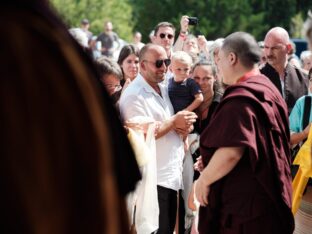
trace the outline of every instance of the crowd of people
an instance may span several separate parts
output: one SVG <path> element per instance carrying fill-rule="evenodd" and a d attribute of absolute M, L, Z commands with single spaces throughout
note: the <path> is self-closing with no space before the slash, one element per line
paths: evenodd
<path fill-rule="evenodd" d="M 158 191 L 159 217 L 157 228 L 154 226 L 146 232 L 169 233 L 175 231 L 181 233 L 241 233 L 242 228 L 246 233 L 287 233 L 292 233 L 295 227 L 291 207 L 291 177 L 292 149 L 301 145 L 308 136 L 312 114 L 306 126 L 302 125 L 304 100 L 309 97 L 312 62 L 311 50 L 303 51 L 299 61 L 294 54 L 294 47 L 285 28 L 275 27 L 268 31 L 263 41 L 257 42 L 247 33 L 235 33 L 225 38 L 219 38 L 214 41 L 207 41 L 203 35 L 195 36 L 189 33 L 189 16 L 181 16 L 180 31 L 175 41 L 176 29 L 170 22 L 160 22 L 154 28 L 148 44 L 144 46 L 139 32 L 134 33 L 134 41 L 128 45 L 123 46 L 117 59 L 123 75 L 115 90 L 115 104 L 121 96 L 118 107 L 125 125 L 131 119 L 138 117 L 149 117 L 157 126 L 155 131 L 156 145 L 157 193 Z M 112 41 L 118 41 L 109 21 L 111 35 L 105 22 L 105 32 Z M 297 215 L 295 233 L 301 233 L 303 222 Z M 200 135 L 200 142 L 195 150 L 191 147 L 195 140 L 190 133 Z M 200 202 L 200 209 L 188 204 L 189 199 L 194 203 L 193 195 Z M 310 189 L 307 188 L 302 200 L 310 199 Z M 112 54 L 101 54 L 116 60 Z M 106 51 L 116 49 L 110 42 L 111 49 L 103 49 Z M 105 48 L 107 43 L 98 39 Z M 195 217 L 197 212 L 198 216 L 197 226 Z M 185 123 L 181 124 L 181 119 L 185 118 Z M 194 180 L 196 187 L 191 188 Z M 190 169 L 194 162 L 194 169 Z"/>
<path fill-rule="evenodd" d="M 4 65 L 1 89 L 1 119 L 3 124 L 1 153 L 2 169 L 0 182 L 3 188 L 1 203 L 2 211 L 7 214 L 0 224 L 1 233 L 143 233 L 169 234 L 174 233 L 244 234 L 303 233 L 312 228 L 312 191 L 310 183 L 305 184 L 298 212 L 293 210 L 292 181 L 296 173 L 292 165 L 294 148 L 299 148 L 308 137 L 312 120 L 311 96 L 312 90 L 312 52 L 308 50 L 301 53 L 300 60 L 293 56 L 294 49 L 287 31 L 281 27 L 272 27 L 260 43 L 248 32 L 235 32 L 223 38 L 208 42 L 204 35 L 195 36 L 190 33 L 190 16 L 181 16 L 179 34 L 171 22 L 159 22 L 152 31 L 149 43 L 141 43 L 142 33 L 135 31 L 132 43 L 124 43 L 113 30 L 113 23 L 105 20 L 103 33 L 97 36 L 93 35 L 89 20 L 83 19 L 79 28 L 67 29 L 43 1 L 33 0 L 22 7 L 17 7 L 14 3 L 24 4 L 18 0 L 13 0 L 2 5 L 0 18 L 9 22 L 1 26 L 6 46 L 2 46 L 1 60 Z M 306 33 L 312 50 L 312 14 L 305 24 Z M 131 143 L 127 139 L 134 131 L 143 136 L 141 145 Z M 15 42 L 17 37 L 25 39 L 27 46 Z M 32 55 L 25 62 L 24 55 Z"/>
<path fill-rule="evenodd" d="M 156 160 L 159 213 L 158 227 L 153 226 L 148 232 L 171 233 L 175 230 L 180 233 L 194 232 L 195 213 L 199 213 L 198 230 L 202 233 L 226 233 L 231 230 L 238 234 L 241 228 L 252 234 L 256 229 L 260 233 L 292 233 L 295 224 L 291 212 L 291 156 L 292 148 L 300 146 L 308 136 L 312 114 L 306 126 L 302 126 L 304 100 L 309 93 L 310 82 L 308 76 L 312 71 L 312 59 L 311 50 L 303 51 L 299 60 L 293 55 L 294 47 L 285 28 L 275 27 L 268 31 L 263 41 L 257 42 L 247 33 L 235 33 L 225 38 L 219 38 L 214 41 L 207 41 L 203 35 L 195 36 L 189 33 L 189 16 L 181 16 L 180 31 L 175 41 L 176 29 L 170 22 L 160 22 L 153 28 L 149 44 L 143 45 L 140 32 L 135 32 L 133 42 L 121 48 L 117 61 L 123 75 L 116 80 L 117 84 L 109 83 L 108 79 L 102 79 L 119 110 L 124 125 L 130 120 L 136 117 L 148 117 L 158 125 L 155 131 L 156 145 Z M 102 44 L 102 54 L 106 60 L 111 60 L 110 66 L 118 68 L 114 61 L 113 51 L 118 43 L 117 34 L 112 31 L 112 22 L 105 22 L 105 31 L 96 40 Z M 194 211 L 186 204 L 192 196 L 192 190 L 202 207 Z M 194 139 L 190 134 L 200 135 L 200 147 L 190 152 Z M 309 197 L 309 188 L 303 197 Z M 193 181 L 196 181 L 196 186 L 192 188 Z M 90 50 L 99 49 L 91 46 Z M 297 227 L 301 222 L 298 217 Z M 103 36 L 111 42 L 104 41 Z M 189 169 L 194 163 L 194 169 Z M 185 123 L 180 122 L 184 117 Z M 192 157 L 192 161 L 185 158 Z M 96 61 L 102 60 L 94 57 Z"/>

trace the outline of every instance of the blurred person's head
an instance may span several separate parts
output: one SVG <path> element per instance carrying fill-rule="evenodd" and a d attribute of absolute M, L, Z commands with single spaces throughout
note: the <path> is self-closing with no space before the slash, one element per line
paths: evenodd
<path fill-rule="evenodd" d="M 275 27 L 271 29 L 270 29 L 266 35 L 264 41 L 264 50 L 267 62 L 274 68 L 277 70 L 280 70 L 285 68 L 287 64 L 287 56 L 290 52 L 292 48 L 291 45 L 289 38 L 288 32 L 283 28 L 279 27 Z"/>
<path fill-rule="evenodd" d="M 188 36 L 187 34 L 186 40 L 184 42 L 182 50 L 186 52 L 192 56 L 193 57 L 197 57 L 199 53 L 199 49 L 197 37 L 191 34 L 189 34 Z"/>
<path fill-rule="evenodd" d="M 216 77 L 221 83 L 222 78 L 218 68 L 217 65 L 217 60 L 219 51 L 223 43 L 224 39 L 225 38 L 217 38 L 209 47 L 209 56 L 211 57 L 207 59 L 210 60 L 215 68 L 216 72 Z"/>
<path fill-rule="evenodd" d="M 225 38 L 219 38 L 217 39 L 211 44 L 209 48 L 209 52 L 210 58 L 209 58 L 213 64 L 217 64 L 216 63 L 218 57 L 218 53 L 220 49 L 222 46 L 224 39 Z"/>
<path fill-rule="evenodd" d="M 300 58 L 302 65 L 302 69 L 307 70 L 305 71 L 309 71 L 312 67 L 312 51 L 308 50 L 305 51 L 304 51 L 300 54 Z"/>
<path fill-rule="evenodd" d="M 178 52 L 174 52 L 171 58 L 171 63 L 170 70 L 172 71 L 175 83 L 176 82 L 182 82 L 186 79 L 189 78 L 190 73 L 192 64 L 192 57 L 187 53 L 183 51 L 176 51 Z"/>
<path fill-rule="evenodd" d="M 133 42 L 136 44 L 140 43 L 142 39 L 142 34 L 140 32 L 136 31 L 133 35 Z"/>
<path fill-rule="evenodd" d="M 105 21 L 104 24 L 104 31 L 108 33 L 113 31 L 113 25 L 111 21 Z"/>
<path fill-rule="evenodd" d="M 113 94 L 121 89 L 121 86 L 120 81 L 121 81 L 123 77 L 121 69 L 118 64 L 114 61 L 106 57 L 102 57 L 97 60 L 96 61 L 98 70 L 100 75 L 100 79 L 102 83 L 106 89 L 109 95 L 112 96 Z"/>
<path fill-rule="evenodd" d="M 125 45 L 121 50 L 117 61 L 121 68 L 123 73 L 124 79 L 125 80 L 130 79 L 131 81 L 138 75 L 139 69 L 139 50 L 136 46 L 132 45 Z"/>
<path fill-rule="evenodd" d="M 87 30 L 88 30 L 90 26 L 89 21 L 88 19 L 83 19 L 81 22 L 81 28 Z"/>

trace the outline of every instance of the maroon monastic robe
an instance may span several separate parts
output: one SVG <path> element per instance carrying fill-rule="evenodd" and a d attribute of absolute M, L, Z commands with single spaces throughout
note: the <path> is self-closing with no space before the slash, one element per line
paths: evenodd
<path fill-rule="evenodd" d="M 291 186 L 289 140 L 289 133 L 287 107 L 282 97 L 272 83 L 265 76 L 257 75 L 227 88 L 221 102 L 213 115 L 210 123 L 201 136 L 201 153 L 207 165 L 216 149 L 223 147 L 244 147 L 245 151 L 241 159 L 231 172 L 221 179 L 210 186 L 209 203 L 208 207 L 201 207 L 199 214 L 199 233 L 267 233 L 292 233 L 294 226 L 291 210 Z"/>

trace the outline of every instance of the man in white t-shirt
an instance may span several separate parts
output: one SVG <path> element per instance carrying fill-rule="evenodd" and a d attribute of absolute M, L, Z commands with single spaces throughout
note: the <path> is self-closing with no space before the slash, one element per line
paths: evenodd
<path fill-rule="evenodd" d="M 157 233 L 173 233 L 175 225 L 177 206 L 177 191 L 182 188 L 182 166 L 184 154 L 184 148 L 182 139 L 178 134 L 187 134 L 191 129 L 197 117 L 193 112 L 184 111 L 178 112 L 175 116 L 168 94 L 167 88 L 162 82 L 170 64 L 170 60 L 167 55 L 163 47 L 153 44 L 148 44 L 142 48 L 139 58 L 140 68 L 140 73 L 136 79 L 132 82 L 122 94 L 120 101 L 120 109 L 122 117 L 125 121 L 138 116 L 151 118 L 158 122 L 159 126 L 155 132 L 156 142 L 157 180 L 157 186 L 159 209 L 159 228 Z"/>

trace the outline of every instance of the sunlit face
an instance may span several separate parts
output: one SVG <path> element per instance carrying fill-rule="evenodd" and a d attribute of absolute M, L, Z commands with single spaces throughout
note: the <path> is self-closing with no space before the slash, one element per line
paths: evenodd
<path fill-rule="evenodd" d="M 141 42 L 142 37 L 141 33 L 138 33 L 138 32 L 134 34 L 134 39 L 133 39 L 135 43 L 137 43 Z"/>
<path fill-rule="evenodd" d="M 104 27 L 106 32 L 111 32 L 113 30 L 113 26 L 111 22 L 106 22 Z"/>
<path fill-rule="evenodd" d="M 309 71 L 312 67 L 312 55 L 309 56 L 303 60 L 303 64 L 302 68 L 307 71 Z"/>
<path fill-rule="evenodd" d="M 119 78 L 114 75 L 110 74 L 108 75 L 104 75 L 101 80 L 107 91 L 110 96 L 121 89 L 120 81 Z"/>
<path fill-rule="evenodd" d="M 161 46 L 167 51 L 169 51 L 171 48 L 174 42 L 174 30 L 170 27 L 160 27 L 158 30 L 157 34 L 154 39 L 153 42 L 154 43 Z"/>
<path fill-rule="evenodd" d="M 273 35 L 267 35 L 264 41 L 264 53 L 267 61 L 270 65 L 274 67 L 279 66 L 284 66 L 287 60 L 287 56 L 289 49 L 288 45 L 284 42 Z"/>
<path fill-rule="evenodd" d="M 167 55 L 165 51 L 162 47 L 154 47 L 149 49 L 146 53 L 143 60 L 140 63 L 140 72 L 146 81 L 153 87 L 164 80 L 165 79 L 165 75 L 168 69 L 168 65 L 167 67 L 164 61 L 160 67 L 156 67 L 156 61 L 159 60 L 165 61 L 164 60 L 168 59 Z"/>
<path fill-rule="evenodd" d="M 177 82 L 181 82 L 183 81 L 190 76 L 191 64 L 187 63 L 183 61 L 176 60 L 172 60 L 171 69 L 174 75 L 174 80 Z"/>
<path fill-rule="evenodd" d="M 121 67 L 124 73 L 125 79 L 126 79 L 130 78 L 128 79 L 132 80 L 138 75 L 139 69 L 139 59 L 135 54 L 131 54 L 125 58 L 121 65 Z"/>
<path fill-rule="evenodd" d="M 190 54 L 198 54 L 199 52 L 199 50 L 197 38 L 190 38 L 186 40 L 183 46 L 183 51 L 184 51 Z"/>
<path fill-rule="evenodd" d="M 200 66 L 196 66 L 193 72 L 193 74 L 192 78 L 197 82 L 201 89 L 204 94 L 207 93 L 212 93 L 213 91 L 213 86 L 216 79 L 215 78 L 213 75 L 212 69 L 211 65 L 198 65 Z"/>

